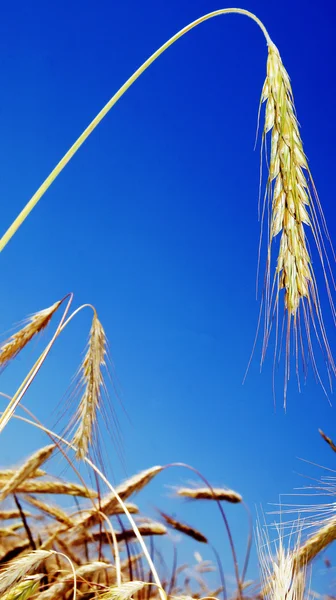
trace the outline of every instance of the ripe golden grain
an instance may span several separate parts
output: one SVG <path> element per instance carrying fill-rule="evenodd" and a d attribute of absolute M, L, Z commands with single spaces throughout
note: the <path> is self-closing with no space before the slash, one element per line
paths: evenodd
<path fill-rule="evenodd" d="M 177 495 L 188 498 L 198 500 L 215 500 L 226 501 L 232 503 L 238 503 L 242 502 L 242 496 L 235 491 L 223 488 L 213 488 L 212 487 L 213 491 L 206 487 L 203 488 L 178 488 L 176 491 Z"/>
<path fill-rule="evenodd" d="M 301 355 L 304 368 L 306 364 L 304 345 L 302 341 L 302 326 L 305 330 L 308 350 L 315 372 L 316 368 L 310 332 L 310 322 L 315 330 L 319 326 L 321 342 L 324 346 L 329 372 L 336 372 L 335 366 L 324 326 L 314 272 L 306 237 L 306 228 L 311 229 L 322 263 L 333 314 L 335 310 L 331 297 L 327 275 L 323 261 L 323 254 L 325 247 L 318 218 L 318 210 L 325 228 L 325 222 L 318 198 L 316 209 L 310 187 L 316 192 L 305 155 L 295 112 L 293 94 L 288 74 L 283 65 L 278 49 L 272 42 L 268 44 L 267 74 L 262 93 L 261 102 L 266 101 L 265 123 L 263 133 L 263 144 L 267 135 L 271 131 L 271 143 L 268 178 L 266 196 L 271 204 L 266 272 L 265 305 L 265 321 L 262 357 L 263 363 L 275 315 L 277 320 L 280 292 L 284 289 L 284 305 L 287 313 L 285 373 L 284 402 L 286 406 L 287 383 L 290 375 L 290 358 L 291 332 L 293 328 L 296 360 L 296 371 L 299 379 L 298 360 Z M 273 282 L 270 272 L 271 266 L 271 253 L 273 241 L 280 234 L 278 258 Z M 300 321 L 300 308 L 303 316 Z"/>
<path fill-rule="evenodd" d="M 135 594 L 144 588 L 145 583 L 141 581 L 130 581 L 122 583 L 120 586 L 113 586 L 106 592 L 100 596 L 100 600 L 129 600 Z"/>
<path fill-rule="evenodd" d="M 62 301 L 58 301 L 53 305 L 34 314 L 26 320 L 29 322 L 21 329 L 10 337 L 0 348 L 0 366 L 5 366 L 11 359 L 15 358 L 24 347 L 30 342 L 32 338 L 44 329 L 49 323 L 52 317 L 59 307 Z"/>
<path fill-rule="evenodd" d="M 11 493 L 16 491 L 31 475 L 34 475 L 34 472 L 50 457 L 52 453 L 55 448 L 55 444 L 52 444 L 40 449 L 35 453 L 23 464 L 21 468 L 16 471 L 12 478 L 10 478 L 2 488 L 0 496 L 0 501 L 5 500 L 3 499 Z"/>
<path fill-rule="evenodd" d="M 194 539 L 199 542 L 208 543 L 207 538 L 203 534 L 193 527 L 177 520 L 167 514 L 163 512 L 159 511 L 159 513 L 168 525 L 174 529 Z"/>
<path fill-rule="evenodd" d="M 116 487 L 116 491 L 123 502 L 132 495 L 138 492 L 149 483 L 156 475 L 162 471 L 163 467 L 161 466 L 154 466 L 135 475 Z M 81 527 L 89 528 L 101 521 L 101 518 L 98 511 L 102 512 L 107 516 L 115 514 L 119 511 L 120 506 L 118 501 L 113 493 L 109 493 L 101 500 L 100 507 L 96 510 L 94 509 L 87 514 L 81 516 L 77 519 L 76 524 Z"/>
<path fill-rule="evenodd" d="M 60 578 L 56 583 L 50 586 L 51 587 L 38 595 L 39 600 L 57 600 L 70 589 L 73 587 L 74 581 L 73 573 L 67 573 L 64 577 Z M 83 580 L 89 579 L 98 572 L 109 567 L 110 565 L 106 563 L 97 561 L 84 565 L 80 566 L 76 571 L 76 577 L 78 581 Z"/>
<path fill-rule="evenodd" d="M 301 546 L 297 549 L 293 555 L 293 564 L 295 569 L 300 569 L 308 564 L 324 549 L 331 543 L 336 540 L 336 519 L 335 517 L 328 520 L 325 525 L 320 528 Z"/>
<path fill-rule="evenodd" d="M 48 515 L 53 517 L 59 522 L 71 528 L 74 524 L 73 520 L 62 510 L 57 506 L 51 505 L 33 497 L 28 495 L 24 497 L 24 500 L 36 508 L 37 508 Z"/>
<path fill-rule="evenodd" d="M 16 487 L 15 491 L 19 493 L 28 493 L 63 494 L 73 496 L 78 496 L 88 498 L 95 498 L 99 495 L 94 491 L 77 484 L 71 483 L 48 480 L 44 481 L 28 480 Z"/>
<path fill-rule="evenodd" d="M 76 421 L 78 425 L 73 437 L 73 443 L 77 449 L 77 458 L 82 459 L 87 456 L 90 445 L 93 441 L 97 415 L 101 402 L 102 390 L 105 390 L 102 368 L 107 366 L 105 360 L 107 349 L 107 343 L 105 333 L 103 327 L 98 319 L 96 311 L 94 312 L 89 339 L 88 348 L 79 372 L 79 389 L 85 389 L 80 400 L 76 416 Z"/>

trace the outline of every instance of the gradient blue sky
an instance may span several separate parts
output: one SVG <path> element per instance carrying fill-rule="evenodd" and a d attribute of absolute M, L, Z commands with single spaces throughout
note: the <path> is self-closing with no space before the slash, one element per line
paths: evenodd
<path fill-rule="evenodd" d="M 335 414 L 310 372 L 306 388 L 299 395 L 294 379 L 289 388 L 287 415 L 279 404 L 274 413 L 271 385 L 271 358 L 259 375 L 259 345 L 244 387 L 242 380 L 253 341 L 259 306 L 254 297 L 259 231 L 257 212 L 259 151 L 253 151 L 258 104 L 265 73 L 266 47 L 262 33 L 253 22 L 242 16 L 224 16 L 201 25 L 168 50 L 124 96 L 67 167 L 2 254 L 1 331 L 5 331 L 24 316 L 49 305 L 69 291 L 74 291 L 76 306 L 84 302 L 94 303 L 108 335 L 122 398 L 131 423 L 116 404 L 122 428 L 128 475 L 159 462 L 184 461 L 200 469 L 214 484 L 226 484 L 241 492 L 251 508 L 277 501 L 280 494 L 307 483 L 296 472 L 320 478 L 321 470 L 297 461 L 298 456 L 333 468 L 336 460 L 317 434 L 318 426 L 335 435 Z M 224 7 L 217 1 L 97 1 L 18 2 L 2 3 L 0 24 L 1 120 L 0 165 L 1 229 L 5 230 L 61 156 L 120 85 L 161 44 L 184 25 L 208 11 Z M 248 0 L 242 7 L 255 12 L 268 29 L 291 76 L 304 143 L 333 239 L 335 235 L 334 204 L 335 132 L 334 106 L 335 82 L 334 43 L 335 3 L 322 1 L 318 7 L 294 0 L 280 2 Z M 78 365 L 90 323 L 90 315 L 82 313 L 60 340 L 25 401 L 46 424 L 52 425 L 56 418 L 54 411 Z M 174 470 L 158 479 L 144 496 L 148 507 L 160 504 L 200 527 L 215 543 L 231 573 L 227 543 L 214 509 L 172 503 L 164 485 L 182 483 L 191 476 L 186 472 Z M 35 431 L 11 422 L 1 438 L 2 464 L 15 462 L 41 442 Z M 35 357 L 36 346 L 3 373 L 2 390 L 11 394 Z M 245 515 L 238 506 L 228 511 L 241 557 L 245 541 Z M 116 479 L 126 476 L 112 445 L 109 453 Z M 331 345 L 335 346 L 335 333 L 323 290 L 322 295 Z M 323 573 L 322 561 L 316 563 L 316 571 Z M 256 574 L 254 558 L 250 575 Z"/>

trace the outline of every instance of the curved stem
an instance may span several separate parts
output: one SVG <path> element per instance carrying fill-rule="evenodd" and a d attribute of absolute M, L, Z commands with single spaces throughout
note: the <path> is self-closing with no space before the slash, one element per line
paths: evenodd
<path fill-rule="evenodd" d="M 250 18 L 256 22 L 262 31 L 266 39 L 268 46 L 272 43 L 269 35 L 263 23 L 252 13 L 246 10 L 238 8 L 228 8 L 217 10 L 209 13 L 195 20 L 175 34 L 145 61 L 121 87 L 113 96 L 101 110 L 66 153 L 53 170 L 41 185 L 0 240 L 0 252 L 1 252 L 50 186 L 92 132 L 116 103 L 145 70 L 167 49 L 188 32 L 200 24 L 214 17 L 226 14 L 234 13 L 244 15 Z"/>

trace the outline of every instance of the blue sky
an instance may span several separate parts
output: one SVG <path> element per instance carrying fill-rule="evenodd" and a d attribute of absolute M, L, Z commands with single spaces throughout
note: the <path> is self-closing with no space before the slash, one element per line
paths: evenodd
<path fill-rule="evenodd" d="M 265 74 L 266 47 L 262 33 L 253 22 L 242 16 L 224 16 L 201 25 L 168 50 L 125 95 L 73 159 L 2 254 L 1 331 L 5 331 L 29 313 L 48 306 L 71 290 L 77 306 L 86 301 L 95 305 L 108 335 L 123 403 L 130 420 L 115 403 L 123 433 L 127 475 L 154 464 L 183 461 L 194 465 L 215 484 L 226 484 L 241 492 L 250 508 L 278 501 L 279 495 L 306 483 L 296 472 L 319 478 L 322 472 L 296 460 L 300 457 L 334 468 L 334 457 L 316 432 L 319 427 L 334 436 L 334 412 L 311 374 L 300 395 L 293 380 L 289 388 L 287 415 L 282 412 L 281 397 L 274 413 L 271 385 L 271 357 L 259 375 L 259 345 L 244 387 L 242 381 L 254 338 L 259 306 L 254 297 L 259 233 L 257 214 L 259 152 L 253 149 L 259 98 Z M 0 162 L 1 228 L 5 230 L 59 159 L 114 92 L 153 51 L 180 28 L 204 13 L 222 7 L 217 1 L 125 2 L 34 2 L 28 5 L 20 0 L 2 5 L 0 22 L 1 120 Z M 250 1 L 241 6 L 255 12 L 268 29 L 291 76 L 303 140 L 333 240 L 335 236 L 333 169 L 335 153 L 333 30 L 335 15 L 332 2 L 320 2 L 318 9 L 303 2 L 284 0 L 280 8 L 278 2 Z M 83 312 L 59 341 L 25 401 L 46 425 L 55 423 L 57 407 L 78 364 L 90 324 L 90 314 Z M 164 484 L 177 484 L 191 478 L 188 473 L 174 470 L 158 479 L 144 496 L 148 506 L 166 506 L 207 533 L 222 554 L 227 569 L 232 571 L 226 542 L 214 509 L 173 503 Z M 2 436 L 2 463 L 15 462 L 40 442 L 35 431 L 12 422 Z M 34 345 L 3 374 L 2 390 L 12 394 L 38 350 Z M 245 544 L 244 512 L 235 506 L 229 513 L 240 554 Z M 322 297 L 331 346 L 335 347 L 335 332 L 323 290 Z M 110 455 L 115 479 L 126 476 L 112 445 Z M 316 563 L 316 571 L 322 571 L 322 562 Z"/>

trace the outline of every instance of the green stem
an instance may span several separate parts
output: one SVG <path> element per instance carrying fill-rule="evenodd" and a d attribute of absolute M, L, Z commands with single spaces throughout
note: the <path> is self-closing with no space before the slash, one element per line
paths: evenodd
<path fill-rule="evenodd" d="M 138 78 L 160 55 L 180 38 L 195 27 L 211 18 L 224 14 L 235 13 L 247 16 L 256 22 L 261 29 L 266 39 L 268 46 L 272 43 L 268 33 L 262 22 L 252 13 L 246 10 L 237 8 L 228 8 L 214 11 L 207 14 L 194 21 L 182 29 L 166 42 L 143 63 L 113 96 L 92 121 L 55 167 L 23 209 L 8 229 L 0 240 L 0 252 L 1 252 L 53 182 L 77 151 L 110 110 L 128 89 Z"/>

